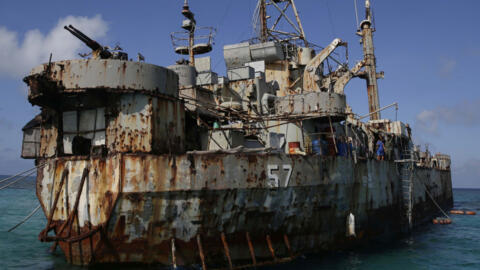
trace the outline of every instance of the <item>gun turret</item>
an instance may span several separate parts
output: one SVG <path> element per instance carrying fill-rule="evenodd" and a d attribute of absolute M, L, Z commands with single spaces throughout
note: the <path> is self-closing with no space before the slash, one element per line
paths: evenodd
<path fill-rule="evenodd" d="M 90 48 L 92 49 L 93 54 L 94 58 L 98 58 L 99 57 L 102 59 L 107 59 L 112 58 L 112 53 L 100 44 L 94 40 L 93 40 L 79 30 L 72 26 L 73 25 L 69 25 L 64 27 L 65 29 L 84 43 Z"/>

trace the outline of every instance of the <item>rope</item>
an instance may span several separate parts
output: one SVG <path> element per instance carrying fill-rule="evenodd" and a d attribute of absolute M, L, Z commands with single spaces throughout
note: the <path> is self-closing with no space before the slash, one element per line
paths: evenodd
<path fill-rule="evenodd" d="M 436 206 L 443 214 L 444 215 L 449 219 L 451 218 L 446 213 L 438 204 L 435 200 L 431 193 L 428 190 L 426 186 L 423 182 L 419 181 L 423 186 L 424 186 L 425 190 L 432 201 Z M 419 180 L 420 178 L 418 176 L 417 172 L 415 172 L 415 176 L 416 175 Z"/>
<path fill-rule="evenodd" d="M 23 174 L 31 171 L 37 168 L 38 167 L 34 167 L 34 168 L 29 169 L 25 171 L 21 172 L 17 174 L 4 179 L 0 180 L 0 183 L 2 183 L 9 180 L 17 177 Z"/>
<path fill-rule="evenodd" d="M 41 205 L 39 204 L 34 210 L 19 223 L 8 230 L 8 232 L 10 232 L 14 230 L 20 226 L 33 216 L 40 208 Z"/>
<path fill-rule="evenodd" d="M 26 175 L 14 181 L 13 181 L 10 183 L 1 187 L 0 186 L 0 190 L 2 190 L 18 182 L 35 173 L 37 172 L 35 170 Z"/>

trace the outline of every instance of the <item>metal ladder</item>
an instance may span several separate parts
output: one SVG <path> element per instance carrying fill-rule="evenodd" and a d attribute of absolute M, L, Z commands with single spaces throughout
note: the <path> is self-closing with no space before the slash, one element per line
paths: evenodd
<path fill-rule="evenodd" d="M 400 165 L 400 177 L 402 189 L 402 196 L 404 220 L 408 227 L 408 230 L 411 230 L 413 226 L 413 221 L 412 217 L 413 211 L 413 182 L 415 161 L 411 150 L 405 149 L 402 153 L 402 159 L 394 161 Z"/>

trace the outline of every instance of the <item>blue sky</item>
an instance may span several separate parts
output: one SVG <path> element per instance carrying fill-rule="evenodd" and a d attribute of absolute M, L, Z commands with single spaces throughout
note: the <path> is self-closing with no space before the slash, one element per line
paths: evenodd
<path fill-rule="evenodd" d="M 432 152 L 444 152 L 450 154 L 453 160 L 453 182 L 455 187 L 480 187 L 480 164 L 478 136 L 480 132 L 480 90 L 478 86 L 480 54 L 480 42 L 478 13 L 480 9 L 480 0 L 449 1 L 445 0 L 424 0 L 384 1 L 372 0 L 376 24 L 375 41 L 378 69 L 385 71 L 385 79 L 379 82 L 381 106 L 399 102 L 400 107 L 398 118 L 411 124 L 417 142 L 423 144 L 428 143 Z M 148 62 L 164 66 L 172 64 L 178 57 L 173 53 L 169 33 L 178 30 L 183 16 L 179 14 L 183 0 L 164 0 L 160 1 L 74 1 L 5 1 L 0 2 L 0 85 L 3 95 L 0 99 L 0 174 L 8 174 L 32 167 L 32 161 L 19 159 L 21 144 L 21 127 L 38 112 L 26 100 L 26 88 L 21 80 L 31 67 L 47 60 L 51 51 L 55 60 L 72 57 L 89 50 L 62 29 L 63 24 L 72 23 L 105 45 L 114 45 L 118 42 L 133 57 L 140 51 Z M 349 42 L 350 65 L 361 59 L 361 47 L 355 34 L 356 26 L 353 0 L 296 0 L 307 38 L 312 42 L 325 46 L 337 37 Z M 218 31 L 214 50 L 211 54 L 213 65 L 220 74 L 224 73 L 222 46 L 245 40 L 252 36 L 251 17 L 257 0 L 190 0 L 191 7 L 196 14 L 199 25 L 216 27 Z M 365 82 L 357 78 L 346 87 L 347 100 L 357 114 L 363 115 L 368 111 Z M 395 111 L 386 111 L 382 116 L 395 119 Z M 363 0 L 358 0 L 361 18 L 363 15 Z"/>

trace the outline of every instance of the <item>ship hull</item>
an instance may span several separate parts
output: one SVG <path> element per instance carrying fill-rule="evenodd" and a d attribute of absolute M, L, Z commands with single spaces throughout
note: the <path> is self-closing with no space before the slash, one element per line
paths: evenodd
<path fill-rule="evenodd" d="M 356 163 L 350 158 L 289 155 L 282 154 L 222 153 L 193 153 L 184 155 L 144 155 L 132 154 L 111 156 L 107 158 L 74 159 L 62 158 L 49 161 L 47 166 L 39 171 L 37 182 L 37 193 L 47 217 L 53 212 L 50 227 L 58 234 L 47 239 L 58 242 L 69 262 L 81 265 L 97 263 L 139 263 L 173 265 L 203 265 L 207 268 L 232 268 L 281 262 L 295 258 L 299 254 L 344 248 L 360 242 L 385 236 L 395 236 L 407 229 L 400 164 L 390 161 L 360 160 Z M 430 220 L 439 213 L 430 196 L 442 207 L 449 208 L 453 203 L 450 171 L 417 167 L 412 181 L 413 226 Z M 355 218 L 355 236 L 347 236 L 347 217 L 352 213 Z M 64 170 L 69 172 L 62 187 L 61 180 Z M 87 177 L 82 177 L 83 169 L 89 166 Z M 59 193 L 56 207 L 53 199 Z"/>

